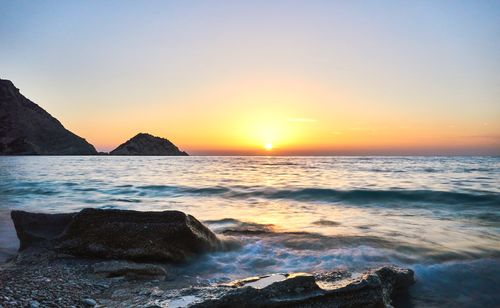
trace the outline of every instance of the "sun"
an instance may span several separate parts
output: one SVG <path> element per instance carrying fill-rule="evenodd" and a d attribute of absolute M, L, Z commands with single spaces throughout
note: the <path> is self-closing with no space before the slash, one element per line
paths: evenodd
<path fill-rule="evenodd" d="M 267 151 L 269 151 L 273 149 L 273 144 L 271 143 L 267 143 L 264 145 L 264 149 Z"/>

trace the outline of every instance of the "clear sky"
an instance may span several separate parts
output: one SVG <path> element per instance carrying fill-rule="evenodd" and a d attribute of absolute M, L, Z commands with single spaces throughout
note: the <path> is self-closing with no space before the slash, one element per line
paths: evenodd
<path fill-rule="evenodd" d="M 167 138 L 192 154 L 500 154 L 500 1 L 305 1 L 47 1 L 0 1 L 0 78 L 12 80 L 22 93 L 58 118 L 66 127 L 104 151 L 110 150 L 139 132 L 147 132 Z"/>

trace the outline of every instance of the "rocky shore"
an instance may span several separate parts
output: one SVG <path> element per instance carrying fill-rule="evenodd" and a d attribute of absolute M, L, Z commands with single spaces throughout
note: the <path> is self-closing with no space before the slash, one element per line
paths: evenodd
<path fill-rule="evenodd" d="M 226 248 L 223 241 L 193 217 L 177 211 L 155 212 L 145 212 L 85 209 L 78 213 L 63 214 L 59 216 L 14 211 L 12 215 L 21 244 L 21 249 L 17 255 L 0 267 L 0 306 L 5 307 L 390 307 L 394 296 L 403 293 L 415 281 L 412 270 L 389 266 L 357 273 L 339 270 L 317 273 L 279 273 L 233 281 L 223 278 L 219 281 L 207 280 L 197 276 L 195 272 L 188 274 L 182 271 L 182 264 L 196 262 L 197 255 Z M 92 237 L 102 231 L 100 238 Z"/>

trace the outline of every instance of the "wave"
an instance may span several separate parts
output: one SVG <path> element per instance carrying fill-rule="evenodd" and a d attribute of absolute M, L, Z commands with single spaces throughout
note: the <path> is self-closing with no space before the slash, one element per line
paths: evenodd
<path fill-rule="evenodd" d="M 210 272 L 220 271 L 230 275 L 248 271 L 248 274 L 294 271 L 322 271 L 334 268 L 346 268 L 357 269 L 375 267 L 384 264 L 398 264 L 403 266 L 416 267 L 419 279 L 435 278 L 433 273 L 425 273 L 429 267 L 458 263 L 466 264 L 478 260 L 491 259 L 498 263 L 500 251 L 493 247 L 480 249 L 473 253 L 468 250 L 449 250 L 429 242 L 409 242 L 390 237 L 382 237 L 370 234 L 360 235 L 338 234 L 330 236 L 312 232 L 301 231 L 295 232 L 280 230 L 272 225 L 241 221 L 233 218 L 224 218 L 217 220 L 209 220 L 205 221 L 224 240 L 232 239 L 238 242 L 237 248 L 220 253 L 211 254 L 203 257 L 191 269 L 198 274 L 204 271 Z M 486 268 L 476 276 L 488 277 L 490 272 Z"/>
<path fill-rule="evenodd" d="M 172 197 L 179 197 L 190 195 L 229 198 L 251 199 L 256 198 L 292 200 L 306 202 L 339 203 L 361 205 L 367 205 L 374 204 L 378 206 L 415 206 L 432 204 L 443 205 L 480 206 L 490 206 L 496 209 L 500 204 L 500 193 L 482 190 L 470 191 L 411 190 L 399 189 L 378 190 L 372 189 L 358 189 L 344 190 L 329 188 L 301 187 L 295 188 L 277 188 L 257 186 L 213 186 L 199 187 L 168 185 L 123 185 L 107 187 L 103 186 L 82 186 L 71 183 L 54 183 L 33 182 L 29 183 L 6 183 L 0 186 L 0 196 L 9 197 L 32 195 L 40 196 L 64 194 L 75 192 L 87 194 L 98 194 L 107 195 L 112 198 L 106 201 L 136 203 L 142 202 L 141 198 Z M 483 220 L 488 218 L 483 216 L 477 218 Z"/>
<path fill-rule="evenodd" d="M 137 187 L 141 190 L 150 191 L 154 194 L 160 193 L 185 194 L 213 195 L 224 194 L 230 192 L 230 189 L 225 187 L 202 187 L 198 188 L 194 187 L 179 186 L 159 185 L 147 185 Z"/>
<path fill-rule="evenodd" d="M 137 187 L 141 190 L 153 191 L 153 194 L 158 194 L 167 195 L 171 194 L 176 195 L 188 194 L 218 196 L 229 198 L 248 198 L 287 199 L 301 201 L 315 201 L 319 202 L 336 203 L 344 202 L 357 204 L 376 203 L 423 203 L 471 205 L 491 205 L 495 206 L 500 205 L 500 194 L 489 192 L 474 193 L 456 192 L 429 190 L 367 190 L 363 189 L 347 190 L 341 190 L 326 188 L 307 188 L 285 189 L 261 188 L 240 187 L 232 188 L 216 186 L 217 187 L 200 187 L 202 188 L 179 186 L 155 185 Z"/>
<path fill-rule="evenodd" d="M 355 203 L 380 202 L 414 202 L 431 203 L 462 204 L 466 203 L 473 204 L 500 204 L 500 196 L 497 194 L 476 194 L 427 190 L 341 190 L 321 188 L 301 188 L 303 189 L 269 191 L 253 192 L 259 195 L 271 198 L 287 198 L 306 201 L 321 201 L 340 202 L 345 201 Z"/>
<path fill-rule="evenodd" d="M 400 261 L 410 263 L 417 262 L 445 262 L 455 260 L 471 260 L 479 258 L 496 258 L 500 257 L 500 250 L 495 248 L 485 248 L 477 250 L 443 250 L 442 247 L 423 242 L 417 244 L 399 240 L 395 238 L 383 237 L 369 234 L 361 235 L 337 234 L 334 236 L 324 235 L 319 233 L 303 231 L 284 231 L 277 228 L 271 224 L 262 224 L 251 222 L 247 222 L 229 218 L 225 218 L 220 220 L 209 220 L 203 222 L 208 224 L 213 231 L 221 235 L 243 239 L 247 241 L 252 238 L 255 241 L 263 241 L 272 246 L 279 247 L 294 251 L 327 251 L 333 249 L 343 249 L 355 247 L 369 247 L 391 251 L 395 251 L 394 256 Z"/>

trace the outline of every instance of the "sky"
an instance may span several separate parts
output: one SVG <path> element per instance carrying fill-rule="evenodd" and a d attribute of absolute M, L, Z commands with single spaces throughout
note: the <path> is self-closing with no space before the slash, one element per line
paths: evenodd
<path fill-rule="evenodd" d="M 369 1 L 277 1 L 270 0 L 258 1 L 48 1 L 0 0 L 0 78 L 12 80 L 22 93 L 61 121 L 66 128 L 83 137 L 101 151 L 109 151 L 141 131 L 167 138 L 190 154 L 207 155 L 500 155 L 500 1 Z"/>

